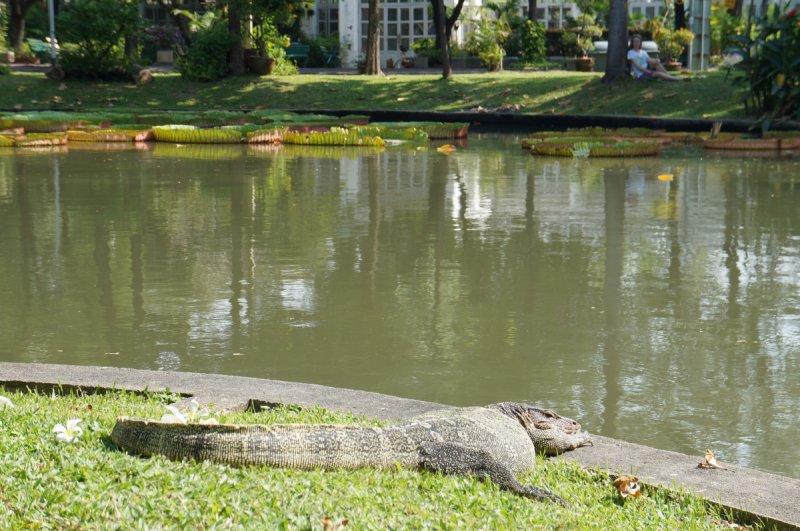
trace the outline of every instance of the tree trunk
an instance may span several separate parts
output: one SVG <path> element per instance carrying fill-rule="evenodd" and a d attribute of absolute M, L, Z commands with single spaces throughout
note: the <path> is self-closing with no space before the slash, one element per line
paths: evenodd
<path fill-rule="evenodd" d="M 674 5 L 675 11 L 674 10 L 675 20 L 675 30 L 686 29 L 685 5 L 683 1 L 679 2 L 676 1 Z"/>
<path fill-rule="evenodd" d="M 382 75 L 380 67 L 380 26 L 379 22 L 380 4 L 380 0 L 369 0 L 369 12 L 368 35 L 365 62 L 363 74 L 368 75 Z"/>
<path fill-rule="evenodd" d="M 440 20 L 444 19 L 446 24 L 446 29 L 445 36 L 448 42 L 450 41 L 455 23 L 460 15 L 464 4 L 464 0 L 458 0 L 454 7 L 454 10 L 450 17 L 446 17 L 446 10 L 442 13 L 439 12 L 438 3 L 444 3 L 437 0 L 431 0 L 434 27 L 436 28 L 436 47 L 441 48 L 439 33 Z"/>
<path fill-rule="evenodd" d="M 449 56 L 449 37 L 447 33 L 447 24 L 444 0 L 432 0 L 434 6 L 434 10 L 438 15 L 437 19 L 446 23 L 436 25 L 436 33 L 442 55 L 442 59 L 443 79 L 452 79 L 452 71 Z"/>
<path fill-rule="evenodd" d="M 449 42 L 452 36 L 452 31 L 454 27 L 455 23 L 460 15 L 464 4 L 464 0 L 458 0 L 457 4 L 454 6 L 454 10 L 450 17 L 446 19 L 447 26 L 446 29 L 446 36 L 449 44 Z"/>
<path fill-rule="evenodd" d="M 129 57 L 136 61 L 138 60 L 138 38 L 137 34 L 132 36 L 126 36 L 124 46 L 124 54 Z"/>
<path fill-rule="evenodd" d="M 9 37 L 10 44 L 12 48 L 17 50 L 21 49 L 24 43 L 25 35 L 25 18 L 29 10 L 37 0 L 10 0 Z"/>
<path fill-rule="evenodd" d="M 537 12 L 538 8 L 537 4 L 537 0 L 528 0 L 528 19 L 535 23 L 538 22 Z"/>
<path fill-rule="evenodd" d="M 628 18 L 628 5 L 627 0 L 610 0 L 609 17 L 609 32 L 607 61 L 605 75 L 603 79 L 604 83 L 608 84 L 627 77 Z"/>
<path fill-rule="evenodd" d="M 233 37 L 233 41 L 231 45 L 230 56 L 230 60 L 231 72 L 235 75 L 240 75 L 244 73 L 244 63 L 243 48 L 241 36 L 241 24 L 239 12 L 232 3 L 228 4 L 228 28 Z"/>

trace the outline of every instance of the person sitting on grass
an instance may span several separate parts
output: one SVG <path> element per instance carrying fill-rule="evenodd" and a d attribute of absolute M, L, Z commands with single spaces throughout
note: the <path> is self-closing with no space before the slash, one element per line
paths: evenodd
<path fill-rule="evenodd" d="M 633 68 L 635 79 L 643 81 L 650 81 L 656 79 L 661 79 L 667 81 L 690 81 L 690 78 L 682 78 L 669 74 L 658 59 L 650 58 L 647 53 L 641 49 L 642 43 L 642 38 L 640 34 L 634 34 L 631 39 L 631 43 L 628 51 L 627 58 Z"/>

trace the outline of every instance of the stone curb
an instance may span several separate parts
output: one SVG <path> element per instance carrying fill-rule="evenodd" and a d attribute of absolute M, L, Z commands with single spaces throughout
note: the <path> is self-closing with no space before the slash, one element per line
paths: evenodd
<path fill-rule="evenodd" d="M 11 390 L 28 388 L 46 392 L 59 386 L 66 390 L 82 390 L 90 392 L 115 388 L 136 392 L 168 390 L 188 397 L 194 397 L 203 404 L 214 404 L 215 409 L 243 410 L 250 405 L 294 404 L 306 407 L 318 405 L 328 409 L 387 420 L 399 420 L 450 406 L 369 392 L 308 384 L 221 375 L 128 369 L 122 368 L 0 362 L 0 384 Z M 800 531 L 800 481 L 737 466 L 721 463 L 729 470 L 701 469 L 697 467 L 702 450 L 695 457 L 598 436 L 594 436 L 594 446 L 584 446 L 558 458 L 577 462 L 584 467 L 603 470 L 610 474 L 632 473 L 651 486 L 676 490 L 685 489 L 721 506 L 740 522 L 762 522 L 769 529 Z"/>
<path fill-rule="evenodd" d="M 663 129 L 673 132 L 709 132 L 714 121 L 722 122 L 722 132 L 748 132 L 755 122 L 751 120 L 735 120 L 727 119 L 719 120 L 699 118 L 659 118 L 655 117 L 610 115 L 530 114 L 503 112 L 489 112 L 483 113 L 467 111 L 447 112 L 441 111 L 391 110 L 292 109 L 274 109 L 300 114 L 325 114 L 339 117 L 355 114 L 369 116 L 371 121 L 396 122 L 409 121 L 468 122 L 480 130 L 506 131 L 513 130 L 538 131 L 561 131 L 571 128 L 596 127 L 613 128 L 632 127 L 654 129 Z M 87 107 L 86 109 L 42 108 L 24 108 L 20 109 L 0 108 L 0 112 L 13 112 L 20 113 L 37 111 L 84 112 L 95 110 Z M 770 131 L 800 131 L 800 123 L 793 120 L 771 125 Z M 171 108 L 147 109 L 147 111 L 167 111 L 165 112 L 209 110 L 188 108 L 175 109 Z M 217 109 L 229 111 L 240 111 L 240 109 Z M 253 109 L 247 109 L 243 112 L 248 112 Z"/>

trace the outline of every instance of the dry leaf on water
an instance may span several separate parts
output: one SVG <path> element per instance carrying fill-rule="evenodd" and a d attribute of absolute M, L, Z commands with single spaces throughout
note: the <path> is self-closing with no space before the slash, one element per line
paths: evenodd
<path fill-rule="evenodd" d="M 641 495 L 641 488 L 638 483 L 639 479 L 638 477 L 630 475 L 621 475 L 614 481 L 613 486 L 616 487 L 622 498 L 631 497 L 637 497 Z"/>
<path fill-rule="evenodd" d="M 338 524 L 333 524 L 333 521 L 327 516 L 322 519 L 321 523 L 323 524 L 323 531 L 339 531 L 343 529 L 348 525 L 349 519 L 344 519 Z"/>
<path fill-rule="evenodd" d="M 452 145 L 448 144 L 446 144 L 436 149 L 439 152 L 447 155 L 451 154 L 456 151 L 456 147 Z"/>
<path fill-rule="evenodd" d="M 704 457 L 706 462 L 698 462 L 698 468 L 711 468 L 718 469 L 727 470 L 727 468 L 720 466 L 717 462 L 712 452 L 708 448 Z"/>
<path fill-rule="evenodd" d="M 658 176 L 658 180 L 663 181 L 672 181 L 673 179 L 673 175 L 671 174 L 663 174 Z"/>

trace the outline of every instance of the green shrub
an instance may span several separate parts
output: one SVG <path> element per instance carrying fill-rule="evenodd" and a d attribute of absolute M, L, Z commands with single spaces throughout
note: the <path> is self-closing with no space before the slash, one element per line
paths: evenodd
<path fill-rule="evenodd" d="M 423 39 L 419 39 L 412 44 L 412 50 L 415 52 L 416 56 L 428 58 L 430 64 L 440 64 L 442 60 L 441 50 L 437 47 L 433 38 L 425 38 Z"/>
<path fill-rule="evenodd" d="M 546 48 L 545 31 L 543 25 L 524 18 L 519 24 L 512 28 L 512 33 L 503 45 L 507 56 L 520 56 L 520 62 L 533 64 L 542 62 L 545 58 Z"/>
<path fill-rule="evenodd" d="M 737 35 L 744 35 L 746 31 L 746 20 L 742 17 L 737 17 L 730 14 L 723 7 L 712 7 L 711 24 L 711 41 L 710 43 L 711 55 L 720 55 L 729 48 L 737 46 L 739 44 L 736 38 Z"/>
<path fill-rule="evenodd" d="M 732 67 L 742 74 L 735 79 L 737 83 L 746 85 L 747 91 L 745 98 L 746 110 L 750 113 L 763 113 L 761 120 L 763 130 L 767 130 L 773 119 L 788 119 L 800 115 L 800 17 L 796 8 L 781 15 L 779 9 L 774 8 L 764 17 L 758 19 L 754 38 L 747 36 L 736 36 L 741 46 L 727 50 L 742 56 L 743 60 Z"/>
<path fill-rule="evenodd" d="M 284 56 L 276 58 L 276 63 L 273 71 L 273 75 L 283 76 L 294 75 L 298 74 L 297 66 L 290 60 Z"/>
<path fill-rule="evenodd" d="M 192 34 L 192 46 L 187 51 L 184 57 L 179 57 L 177 63 L 180 74 L 193 81 L 216 81 L 229 73 L 229 66 L 226 55 L 230 49 L 233 41 L 233 37 L 227 28 L 227 20 L 223 20 L 207 28 L 200 28 Z"/>
<path fill-rule="evenodd" d="M 75 44 L 75 50 L 62 52 L 61 65 L 68 71 L 78 71 L 97 77 L 102 77 L 111 73 L 125 72 L 128 68 L 128 62 L 124 56 L 122 42 L 124 36 L 136 33 L 139 19 L 137 4 L 131 1 L 118 2 L 114 0 L 77 0 L 65 5 L 57 19 L 58 33 L 62 41 Z"/>

